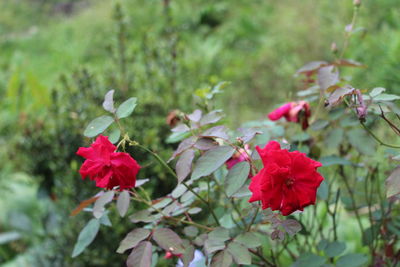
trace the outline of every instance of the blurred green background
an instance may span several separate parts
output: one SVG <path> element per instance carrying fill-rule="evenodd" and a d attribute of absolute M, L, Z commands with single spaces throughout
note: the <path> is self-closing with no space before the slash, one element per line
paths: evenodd
<path fill-rule="evenodd" d="M 121 100 L 133 95 L 139 98 L 139 105 L 128 127 L 138 141 L 161 153 L 162 158 L 168 158 L 174 146 L 165 142 L 170 130 L 164 119 L 170 111 L 176 108 L 188 113 L 194 109 L 193 94 L 222 81 L 228 81 L 232 83 L 217 100 L 217 106 L 225 110 L 229 124 L 233 127 L 248 119 L 261 119 L 278 104 L 295 98 L 295 91 L 303 88 L 302 82 L 294 76 L 295 71 L 308 61 L 334 59 L 330 49 L 332 41 L 341 46 L 346 24 L 350 23 L 353 5 L 351 0 L 282 0 L 278 1 L 254 0 L 128 0 L 124 1 L 56 0 L 2 0 L 0 4 L 0 262 L 6 266 L 122 266 L 126 256 L 114 253 L 120 240 L 131 226 L 128 222 L 110 214 L 110 218 L 114 226 L 111 232 L 104 228 L 91 247 L 75 260 L 70 257 L 78 233 L 90 216 L 86 214 L 69 217 L 70 211 L 81 201 L 94 195 L 97 191 L 89 181 L 82 182 L 77 172 L 81 160 L 74 155 L 77 148 L 90 142 L 81 135 L 84 128 L 91 119 L 102 114 L 101 105 L 105 92 L 116 88 L 115 98 Z M 358 23 L 359 30 L 352 39 L 345 56 L 368 65 L 367 69 L 346 70 L 353 78 L 353 84 L 359 88 L 385 87 L 390 92 L 400 94 L 400 6 L 397 0 L 363 0 Z M 154 165 L 142 171 L 140 178 L 153 178 L 151 184 L 154 196 L 166 194 L 174 182 L 168 181 L 160 168 Z M 136 151 L 136 157 L 145 162 L 150 159 Z"/>

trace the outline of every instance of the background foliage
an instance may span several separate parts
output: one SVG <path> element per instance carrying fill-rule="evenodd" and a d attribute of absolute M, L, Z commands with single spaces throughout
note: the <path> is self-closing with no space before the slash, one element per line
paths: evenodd
<path fill-rule="evenodd" d="M 76 204 L 95 193 L 91 183 L 82 183 L 77 174 L 79 162 L 75 155 L 76 148 L 91 141 L 82 136 L 82 131 L 89 120 L 96 115 L 101 115 L 100 105 L 108 89 L 119 89 L 115 97 L 118 101 L 132 95 L 139 97 L 141 103 L 137 108 L 134 122 L 128 126 L 136 134 L 135 138 L 168 159 L 175 145 L 165 142 L 170 130 L 164 119 L 170 111 L 177 108 L 190 113 L 196 104 L 196 97 L 205 93 L 220 80 L 232 82 L 217 99 L 216 107 L 222 107 L 227 114 L 226 120 L 233 128 L 247 119 L 261 119 L 272 109 L 288 98 L 295 98 L 293 91 L 302 88 L 302 82 L 292 76 L 303 63 L 317 59 L 333 59 L 329 49 L 333 41 L 341 40 L 344 27 L 351 17 L 352 1 L 307 0 L 258 1 L 202 1 L 198 0 L 184 1 L 165 0 L 103 1 L 10 0 L 0 2 L 0 107 L 0 187 L 4 193 L 1 199 L 0 231 L 9 235 L 2 234 L 0 240 L 0 262 L 16 266 L 27 263 L 39 266 L 69 265 L 84 266 L 120 266 L 125 257 L 111 252 L 108 244 L 116 244 L 126 232 L 126 222 L 118 222 L 115 215 L 110 217 L 115 225 L 112 231 L 101 233 L 91 249 L 72 261 L 70 257 L 77 235 L 89 217 L 82 214 L 69 218 L 69 213 Z M 362 71 L 346 70 L 345 75 L 353 75 L 353 82 L 360 88 L 383 86 L 391 93 L 399 93 L 400 9 L 396 0 L 364 0 L 358 23 L 364 28 L 354 37 L 347 53 L 369 67 Z M 143 178 L 160 177 L 150 182 L 154 197 L 168 192 L 174 184 L 157 165 L 140 172 Z M 356 221 L 349 220 L 340 230 L 350 241 L 352 232 L 348 230 Z M 148 156 L 136 151 L 138 160 L 152 164 Z"/>

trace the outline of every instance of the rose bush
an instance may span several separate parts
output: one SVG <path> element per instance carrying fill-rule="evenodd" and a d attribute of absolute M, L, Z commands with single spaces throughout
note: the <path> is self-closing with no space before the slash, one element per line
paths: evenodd
<path fill-rule="evenodd" d="M 84 210 L 93 213 L 94 218 L 81 231 L 73 252 L 73 257 L 78 256 L 94 239 L 101 225 L 111 227 L 109 216 L 114 214 L 111 203 L 116 199 L 116 209 L 122 218 L 132 211 L 129 219 L 134 225 L 116 248 L 117 253 L 129 252 L 127 266 L 151 266 L 155 264 L 173 265 L 179 258 L 180 265 L 190 266 L 195 256 L 200 258 L 202 266 L 256 265 L 261 266 L 364 266 L 369 263 L 374 266 L 397 265 L 400 253 L 398 249 L 399 227 L 395 207 L 400 191 L 400 176 L 397 168 L 386 179 L 385 174 L 389 169 L 389 161 L 382 163 L 374 158 L 377 151 L 390 160 L 398 160 L 395 150 L 400 147 L 380 138 L 373 130 L 376 123 L 385 123 L 395 135 L 400 135 L 400 130 L 393 121 L 399 110 L 393 101 L 400 97 L 384 93 L 385 88 L 358 89 L 351 85 L 349 79 L 340 73 L 344 67 L 365 67 L 356 61 L 343 58 L 350 39 L 356 32 L 355 25 L 360 3 L 355 1 L 352 23 L 346 27 L 345 42 L 339 53 L 335 47 L 333 60 L 310 62 L 298 70 L 297 76 L 305 75 L 307 88 L 297 92 L 297 99 L 282 105 L 268 114 L 268 119 L 244 123 L 240 129 L 232 130 L 225 126 L 222 110 L 211 110 L 210 103 L 216 94 L 221 92 L 226 83 L 217 84 L 196 97 L 199 108 L 190 113 L 174 110 L 167 117 L 167 124 L 173 127 L 167 141 L 178 145 L 168 161 L 151 149 L 134 140 L 135 133 L 124 132 L 124 123 L 136 107 L 136 98 L 131 98 L 114 108 L 113 90 L 106 94 L 103 105 L 108 114 L 94 119 L 85 130 L 85 135 L 90 138 L 96 137 L 112 125 L 119 127 L 113 136 L 99 136 L 90 148 L 80 148 L 77 154 L 86 158 L 80 170 L 81 175 L 96 181 L 97 186 L 105 189 L 82 203 L 72 212 L 73 216 Z M 141 168 L 152 168 L 157 162 L 176 183 L 176 187 L 165 196 L 153 198 L 145 183 L 159 177 L 140 177 L 140 165 L 129 155 L 139 150 L 154 157 L 154 162 Z M 341 218 L 354 219 L 356 226 L 347 231 L 357 232 L 359 239 L 352 240 L 339 231 Z M 302 131 L 296 132 L 296 125 L 280 121 L 284 117 L 286 121 L 300 123 Z M 386 191 L 383 185 L 386 180 Z"/>

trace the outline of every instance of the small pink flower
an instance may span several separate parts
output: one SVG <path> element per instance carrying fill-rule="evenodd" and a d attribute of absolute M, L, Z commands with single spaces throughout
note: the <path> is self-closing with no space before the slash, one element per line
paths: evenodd
<path fill-rule="evenodd" d="M 308 123 L 308 119 L 311 115 L 311 112 L 309 103 L 305 101 L 300 101 L 296 102 L 290 102 L 285 104 L 268 114 L 268 118 L 273 121 L 279 120 L 284 116 L 287 121 L 292 122 L 301 123 L 302 125 L 303 130 L 307 128 L 308 128 L 309 124 Z"/>

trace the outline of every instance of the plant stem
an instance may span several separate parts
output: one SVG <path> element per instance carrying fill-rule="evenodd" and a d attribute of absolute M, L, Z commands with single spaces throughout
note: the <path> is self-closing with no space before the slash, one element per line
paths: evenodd
<path fill-rule="evenodd" d="M 258 214 L 260 208 L 258 206 L 256 210 L 256 211 L 249 225 L 248 226 L 247 231 L 250 231 L 251 230 L 251 226 L 252 226 Z"/>
<path fill-rule="evenodd" d="M 157 159 L 158 162 L 173 176 L 178 180 L 178 178 L 176 174 L 166 162 L 155 153 L 149 149 L 139 144 L 140 143 L 130 141 L 130 145 L 137 146 L 143 149 Z M 197 193 L 188 185 L 184 182 L 181 183 L 200 200 L 205 204 L 206 204 L 211 214 L 218 226 L 220 225 L 219 221 L 211 206 L 211 204 Z"/>
<path fill-rule="evenodd" d="M 374 138 L 380 145 L 393 148 L 400 148 L 400 146 L 394 145 L 389 144 L 385 143 L 378 138 L 371 130 L 367 128 L 363 122 L 360 122 L 360 123 L 364 129 L 368 132 L 370 136 Z"/>

